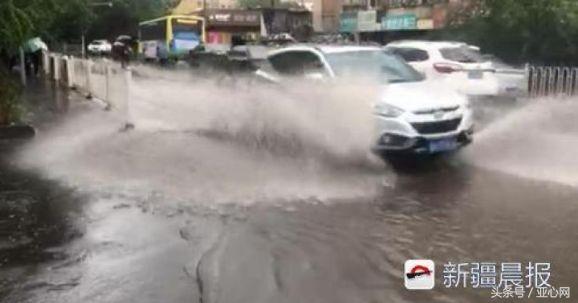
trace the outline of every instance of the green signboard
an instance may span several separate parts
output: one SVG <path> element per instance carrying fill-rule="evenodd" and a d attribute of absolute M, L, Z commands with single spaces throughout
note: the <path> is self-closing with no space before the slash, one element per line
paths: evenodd
<path fill-rule="evenodd" d="M 358 17 L 356 12 L 345 12 L 341 14 L 340 19 L 340 32 L 346 32 L 350 33 L 355 32 L 358 30 Z"/>
<path fill-rule="evenodd" d="M 417 29 L 417 18 L 415 14 L 401 14 L 397 15 L 389 15 L 382 18 L 382 28 L 387 31 L 404 30 L 410 30 Z"/>

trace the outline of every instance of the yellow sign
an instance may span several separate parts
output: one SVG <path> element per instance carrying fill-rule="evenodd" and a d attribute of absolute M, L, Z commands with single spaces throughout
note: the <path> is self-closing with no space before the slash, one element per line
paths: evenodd
<path fill-rule="evenodd" d="M 427 30 L 434 29 L 434 23 L 433 19 L 419 19 L 417 22 L 417 29 L 423 30 Z"/>

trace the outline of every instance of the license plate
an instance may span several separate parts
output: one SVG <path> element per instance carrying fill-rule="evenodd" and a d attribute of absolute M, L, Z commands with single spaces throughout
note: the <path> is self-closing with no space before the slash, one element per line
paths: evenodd
<path fill-rule="evenodd" d="M 475 70 L 473 71 L 469 71 L 468 74 L 468 78 L 471 79 L 482 79 L 484 75 L 483 71 L 479 70 Z"/>
<path fill-rule="evenodd" d="M 436 140 L 429 141 L 429 149 L 430 153 L 442 152 L 455 150 L 457 147 L 457 142 L 456 138 L 452 137 L 453 138 L 448 138 Z"/>

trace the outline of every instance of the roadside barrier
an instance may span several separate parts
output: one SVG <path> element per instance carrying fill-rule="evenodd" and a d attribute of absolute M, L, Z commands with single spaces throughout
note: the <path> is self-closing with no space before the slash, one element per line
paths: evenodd
<path fill-rule="evenodd" d="M 543 66 L 528 66 L 527 68 L 528 88 L 529 96 L 534 98 L 548 96 L 573 96 L 578 94 L 578 67 L 565 67 Z"/>
<path fill-rule="evenodd" d="M 104 59 L 85 59 L 54 53 L 45 52 L 43 55 L 43 67 L 46 77 L 52 80 L 56 83 L 69 89 L 73 89 L 84 95 L 88 98 L 93 98 L 101 101 L 106 104 L 107 109 L 121 112 L 126 118 L 128 124 L 129 116 L 130 88 L 132 80 L 132 73 L 130 68 L 124 68 L 115 62 Z"/>

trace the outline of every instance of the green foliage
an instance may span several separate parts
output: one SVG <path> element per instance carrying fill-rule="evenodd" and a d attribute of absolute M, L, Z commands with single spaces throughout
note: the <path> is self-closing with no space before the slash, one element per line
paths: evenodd
<path fill-rule="evenodd" d="M 71 42 L 76 42 L 80 41 L 82 32 L 86 30 L 95 19 L 96 17 L 93 10 L 89 5 L 88 0 L 73 0 L 60 11 L 59 13 L 45 29 L 42 34 L 46 41 Z"/>
<path fill-rule="evenodd" d="M 20 86 L 11 76 L 4 65 L 8 62 L 8 57 L 15 54 L 18 49 L 29 39 L 38 36 L 44 35 L 60 21 L 62 26 L 70 27 L 72 25 L 65 25 L 65 12 L 70 12 L 74 9 L 77 15 L 86 4 L 86 0 L 3 0 L 0 3 L 0 52 L 1 56 L 0 65 L 0 124 L 5 124 L 15 122 L 20 118 L 22 111 L 20 100 Z"/>
<path fill-rule="evenodd" d="M 495 54 L 509 62 L 518 63 L 529 62 L 551 64 L 578 64 L 578 1 L 572 0 L 478 0 L 469 2 L 470 6 L 468 12 L 461 12 L 456 16 L 471 14 L 466 21 L 460 20 L 445 33 L 446 38 L 465 41 L 482 47 L 486 52 Z"/>
<path fill-rule="evenodd" d="M 139 21 L 154 18 L 163 15 L 176 4 L 177 0 L 0 0 L 0 49 L 8 50 L 11 54 L 28 39 L 37 36 L 41 36 L 49 41 L 59 41 L 78 42 L 83 32 L 87 32 L 95 38 L 107 38 L 112 39 L 121 34 L 135 34 Z M 112 1 L 113 6 L 101 5 Z"/>
<path fill-rule="evenodd" d="M 21 87 L 17 82 L 7 75 L 7 71 L 5 71 L 0 65 L 0 125 L 7 125 L 16 122 L 20 119 L 22 112 L 22 106 L 20 100 L 20 95 Z"/>
<path fill-rule="evenodd" d="M 94 7 L 95 20 L 88 29 L 88 33 L 87 37 L 90 39 L 107 39 L 112 40 L 119 35 L 124 34 L 135 36 L 138 31 L 138 22 L 159 17 L 167 14 L 170 9 L 175 6 L 177 1 L 173 0 L 112 0 L 113 7 Z"/>
<path fill-rule="evenodd" d="M 8 0 L 5 2 L 0 4 L 0 47 L 12 50 L 16 47 L 22 44 L 29 35 L 33 27 L 33 21 L 29 13 L 28 14 L 26 9 L 16 6 L 12 0 Z"/>
<path fill-rule="evenodd" d="M 51 29 L 55 22 L 66 20 L 65 12 L 71 12 L 73 8 L 77 15 L 81 16 L 82 9 L 86 6 L 86 0 L 3 0 L 0 4 L 0 48 L 12 52 L 15 50 L 27 40 L 35 36 L 44 35 Z"/>

